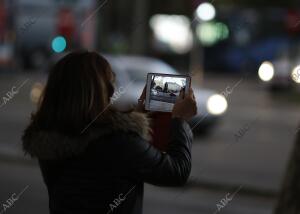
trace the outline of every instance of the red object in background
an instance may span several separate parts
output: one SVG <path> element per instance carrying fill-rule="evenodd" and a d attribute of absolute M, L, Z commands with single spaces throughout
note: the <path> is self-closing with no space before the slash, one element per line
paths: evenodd
<path fill-rule="evenodd" d="M 287 14 L 286 20 L 285 23 L 287 29 L 290 34 L 298 34 L 300 31 L 300 12 L 296 10 L 289 10 Z"/>
<path fill-rule="evenodd" d="M 151 115 L 152 123 L 152 127 L 151 127 L 153 131 L 152 136 L 152 140 L 151 144 L 155 147 L 161 151 L 166 151 L 168 145 L 170 140 L 170 128 L 172 115 L 171 113 L 157 112 L 156 112 Z"/>
<path fill-rule="evenodd" d="M 5 33 L 6 29 L 6 17 L 7 19 L 6 9 L 4 3 L 5 2 L 0 1 L 0 40 L 3 40 L 4 38 Z"/>
<path fill-rule="evenodd" d="M 72 44 L 74 39 L 75 33 L 75 19 L 71 9 L 65 8 L 64 8 L 59 11 L 57 27 L 57 33 L 65 37 L 69 44 Z"/>

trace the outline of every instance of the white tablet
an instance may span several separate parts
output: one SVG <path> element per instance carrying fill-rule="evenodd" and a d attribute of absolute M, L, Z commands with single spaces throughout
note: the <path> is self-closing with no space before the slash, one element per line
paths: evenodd
<path fill-rule="evenodd" d="M 145 109 L 149 111 L 170 112 L 172 111 L 175 102 L 181 91 L 187 94 L 190 87 L 191 81 L 191 77 L 186 75 L 175 75 L 155 73 L 148 73 L 147 78 L 146 98 L 145 105 Z"/>

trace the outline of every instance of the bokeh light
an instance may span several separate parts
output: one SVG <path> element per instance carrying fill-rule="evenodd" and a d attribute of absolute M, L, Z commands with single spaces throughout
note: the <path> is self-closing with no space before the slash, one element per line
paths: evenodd
<path fill-rule="evenodd" d="M 209 98 L 207 102 L 207 108 L 208 112 L 214 115 L 218 115 L 222 114 L 227 110 L 228 106 L 228 104 L 226 98 L 222 95 L 216 94 L 209 97 Z"/>
<path fill-rule="evenodd" d="M 66 39 L 62 36 L 59 36 L 55 37 L 52 41 L 52 48 L 56 53 L 60 53 L 64 51 L 66 47 L 67 43 L 66 44 Z"/>
<path fill-rule="evenodd" d="M 300 65 L 296 66 L 292 71 L 291 74 L 291 78 L 292 78 L 294 82 L 299 83 L 300 83 Z"/>
<path fill-rule="evenodd" d="M 266 61 L 262 63 L 259 69 L 258 73 L 259 77 L 261 80 L 266 82 L 271 80 L 273 78 L 274 74 L 274 67 L 272 63 L 268 61 Z"/>
<path fill-rule="evenodd" d="M 205 22 L 207 23 L 202 23 L 197 26 L 196 30 L 196 34 L 201 43 L 205 46 L 210 46 L 215 44 L 220 41 L 227 39 L 229 36 L 229 30 L 226 24 L 219 22 Z"/>
<path fill-rule="evenodd" d="M 190 20 L 186 16 L 178 15 L 170 15 L 158 14 L 153 16 L 150 20 L 150 25 L 154 32 L 155 38 L 160 42 L 166 45 L 173 51 L 180 54 L 187 53 L 191 49 L 192 45 L 192 33 L 190 27 Z"/>
<path fill-rule="evenodd" d="M 213 19 L 214 19 L 214 18 L 216 14 L 216 12 L 214 6 L 210 3 L 206 3 L 208 2 L 204 3 L 203 3 L 199 5 L 196 11 L 196 14 L 197 18 L 198 18 L 203 21 L 209 21 Z"/>
<path fill-rule="evenodd" d="M 34 104 L 38 104 L 39 101 L 43 91 L 44 87 L 44 85 L 42 83 L 38 82 L 36 82 L 32 87 L 30 94 L 30 98 L 31 100 Z"/>

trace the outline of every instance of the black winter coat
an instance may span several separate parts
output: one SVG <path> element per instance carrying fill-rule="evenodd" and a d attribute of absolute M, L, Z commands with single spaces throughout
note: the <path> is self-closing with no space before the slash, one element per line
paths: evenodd
<path fill-rule="evenodd" d="M 170 144 L 166 152 L 161 152 L 149 144 L 149 122 L 144 114 L 134 112 L 130 113 L 116 113 L 108 119 L 103 120 L 92 125 L 82 135 L 70 136 L 53 131 L 41 130 L 38 125 L 31 123 L 25 131 L 23 138 L 23 147 L 24 151 L 34 157 L 38 158 L 43 177 L 48 190 L 50 214 L 67 214 L 124 213 L 141 214 L 143 209 L 143 198 L 144 182 L 161 186 L 180 186 L 185 184 L 191 171 L 191 157 L 192 133 L 188 123 L 178 119 L 172 119 L 171 128 Z"/>
<path fill-rule="evenodd" d="M 298 128 L 297 132 L 297 136 L 295 144 L 292 151 L 291 156 L 288 162 L 287 168 L 285 173 L 283 182 L 281 188 L 281 189 L 276 206 L 275 211 L 274 209 L 274 214 L 300 214 L 300 133 Z"/>

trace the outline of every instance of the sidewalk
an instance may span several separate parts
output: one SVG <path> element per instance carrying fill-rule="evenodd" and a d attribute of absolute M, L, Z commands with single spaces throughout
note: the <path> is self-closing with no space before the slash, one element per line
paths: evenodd
<path fill-rule="evenodd" d="M 229 100 L 229 108 L 225 117 L 208 138 L 196 138 L 193 147 L 193 164 L 191 176 L 192 185 L 213 188 L 227 188 L 243 186 L 241 192 L 245 191 L 249 192 L 253 191 L 267 195 L 273 195 L 278 192 L 289 154 L 294 141 L 293 131 L 295 130 L 300 117 L 297 106 L 293 105 L 273 102 L 268 96 L 267 92 L 261 91 L 255 87 L 254 82 L 249 85 L 243 85 L 239 86 L 239 90 L 233 92 Z M 8 104 L 0 109 L 0 125 L 1 129 L 0 144 L 0 160 L 10 160 L 24 162 L 28 162 L 30 158 L 24 158 L 21 148 L 21 139 L 22 133 L 28 122 L 29 115 L 34 108 L 34 106 L 29 99 L 30 90 L 34 77 L 32 81 L 23 87 L 22 91 Z M 235 142 L 235 134 L 246 124 L 254 120 L 258 115 L 259 117 L 249 128 L 239 141 Z M 0 82 L 2 94 L 16 82 L 16 80 L 10 79 L 6 81 L 1 78 Z M 223 83 L 224 85 L 214 82 L 221 88 L 226 86 L 227 82 Z M 19 82 L 25 78 L 18 77 Z"/>
<path fill-rule="evenodd" d="M 229 108 L 226 116 L 209 138 L 200 139 L 196 139 L 193 145 L 193 154 L 192 181 L 200 186 L 207 186 L 212 189 L 214 185 L 220 187 L 229 188 L 233 186 L 237 187 L 243 185 L 241 192 L 245 191 L 248 192 L 254 191 L 260 194 L 268 196 L 275 195 L 278 193 L 289 157 L 296 137 L 295 132 L 300 116 L 300 112 L 296 104 L 290 103 L 276 102 L 276 100 L 271 100 L 269 95 L 265 92 L 258 89 L 245 93 L 242 86 L 230 99 L 229 104 Z M 248 128 L 243 135 L 237 141 L 235 135 L 248 123 Z"/>

